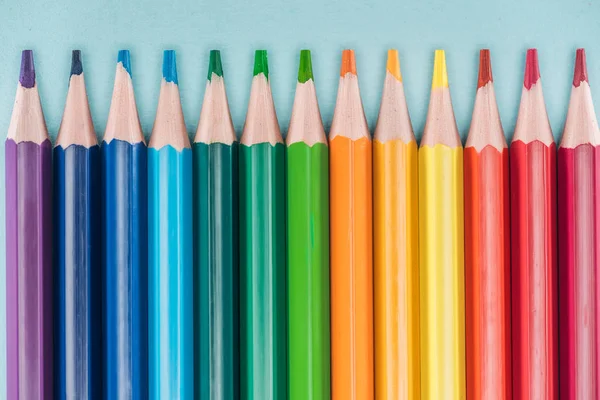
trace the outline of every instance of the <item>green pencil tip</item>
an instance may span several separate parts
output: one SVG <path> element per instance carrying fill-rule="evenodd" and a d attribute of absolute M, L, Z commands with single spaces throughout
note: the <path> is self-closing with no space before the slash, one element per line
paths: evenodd
<path fill-rule="evenodd" d="M 267 55 L 267 50 L 256 50 L 255 54 L 254 71 L 253 75 L 255 76 L 263 72 L 268 81 L 269 75 Z"/>
<path fill-rule="evenodd" d="M 223 72 L 221 60 L 220 51 L 218 50 L 210 50 L 210 56 L 208 76 L 208 80 L 211 81 L 212 79 L 212 73 L 220 77 L 223 77 Z"/>
<path fill-rule="evenodd" d="M 298 83 L 304 83 L 310 80 L 314 80 L 313 76 L 312 67 L 311 54 L 310 50 L 301 50 L 300 55 L 300 60 L 298 76 Z"/>

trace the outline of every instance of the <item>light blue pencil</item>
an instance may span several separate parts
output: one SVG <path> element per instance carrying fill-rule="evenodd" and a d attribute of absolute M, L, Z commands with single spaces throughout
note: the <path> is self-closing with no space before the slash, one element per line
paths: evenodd
<path fill-rule="evenodd" d="M 192 153 L 181 108 L 174 51 L 164 51 L 163 74 L 157 113 L 148 151 L 149 293 L 149 399 L 165 400 L 176 399 L 193 399 L 193 277 L 192 178 Z"/>

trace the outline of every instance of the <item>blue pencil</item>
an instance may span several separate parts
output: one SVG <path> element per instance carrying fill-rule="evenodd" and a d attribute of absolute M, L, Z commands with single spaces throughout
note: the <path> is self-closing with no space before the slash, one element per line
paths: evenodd
<path fill-rule="evenodd" d="M 123 50 L 119 52 L 112 101 L 102 146 L 104 207 L 103 216 L 104 328 L 104 383 L 106 399 L 144 400 L 148 398 L 148 384 L 147 265 L 147 150 L 139 121 L 132 83 L 129 51 Z"/>
<path fill-rule="evenodd" d="M 99 194 L 100 185 L 99 164 L 99 148 L 90 113 L 79 50 L 72 52 L 71 76 L 63 118 L 54 150 L 55 218 L 55 294 L 56 298 L 55 349 L 55 399 L 102 399 L 101 342 L 101 307 L 100 243 L 99 236 L 100 223 Z"/>
<path fill-rule="evenodd" d="M 194 387 L 193 378 L 193 283 L 192 178 L 192 154 L 180 102 L 174 51 L 164 51 L 163 75 L 157 112 L 148 152 L 148 204 L 149 240 L 148 244 L 149 258 L 149 373 L 150 399 L 192 399 Z"/>

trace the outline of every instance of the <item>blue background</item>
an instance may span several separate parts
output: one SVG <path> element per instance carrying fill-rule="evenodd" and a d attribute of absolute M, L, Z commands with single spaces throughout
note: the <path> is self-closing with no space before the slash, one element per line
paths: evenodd
<path fill-rule="evenodd" d="M 33 49 L 40 92 L 50 135 L 55 138 L 61 119 L 69 76 L 71 49 L 81 49 L 90 102 L 96 130 L 102 136 L 110 104 L 117 49 L 131 49 L 133 75 L 141 121 L 146 136 L 151 132 L 160 84 L 162 49 L 176 49 L 183 106 L 189 133 L 195 132 L 205 86 L 209 49 L 221 49 L 232 115 L 238 135 L 242 129 L 249 95 L 254 48 L 269 49 L 270 76 L 279 120 L 284 134 L 287 129 L 294 93 L 299 49 L 306 48 L 313 50 L 313 66 L 324 124 L 330 127 L 337 89 L 341 49 L 355 48 L 363 101 L 370 128 L 374 129 L 379 105 L 387 48 L 398 48 L 409 108 L 416 135 L 421 136 L 427 111 L 434 48 L 446 49 L 450 85 L 458 126 L 464 141 L 468 131 L 477 81 L 478 50 L 483 47 L 491 48 L 497 97 L 507 137 L 512 137 L 521 91 L 525 54 L 527 47 L 538 47 L 547 108 L 555 137 L 559 137 L 564 123 L 571 85 L 575 48 L 586 47 L 593 94 L 600 100 L 595 84 L 600 81 L 600 2 L 591 0 L 506 0 L 493 2 L 480 0 L 343 1 L 317 0 L 267 2 L 262 0 L 206 2 L 190 0 L 160 1 L 103 0 L 99 1 L 18 1 L 1 0 L 0 8 L 0 132 L 7 132 L 17 83 L 21 49 Z M 5 302 L 4 162 L 4 147 L 0 146 L 0 303 Z M 5 387 L 5 329 L 0 328 L 0 389 Z M 5 312 L 0 306 L 0 327 L 5 324 Z"/>

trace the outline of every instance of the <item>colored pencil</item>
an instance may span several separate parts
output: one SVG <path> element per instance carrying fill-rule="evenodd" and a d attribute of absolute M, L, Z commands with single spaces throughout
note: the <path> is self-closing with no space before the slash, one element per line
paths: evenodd
<path fill-rule="evenodd" d="M 193 229 L 191 215 L 186 215 L 192 211 L 192 153 L 180 101 L 175 52 L 167 49 L 164 53 L 161 87 L 155 121 L 148 148 L 148 284 L 149 318 L 149 399 L 192 399 L 194 390 L 193 363 Z"/>
<path fill-rule="evenodd" d="M 556 149 L 545 107 L 539 70 L 537 50 L 531 48 L 527 53 L 524 81 L 519 112 L 510 152 L 511 217 L 512 297 L 513 397 L 520 399 L 539 399 L 554 400 L 558 398 L 557 278 L 556 229 Z"/>
<path fill-rule="evenodd" d="M 210 54 L 208 76 L 202 109 L 193 148 L 194 196 L 194 229 L 195 317 L 195 399 L 239 399 L 239 290 L 238 171 L 238 145 L 227 101 L 220 52 L 214 49 Z"/>
<path fill-rule="evenodd" d="M 512 390 L 510 340 L 510 253 L 508 171 L 508 149 L 500 119 L 495 95 L 489 49 L 480 51 L 479 77 L 471 125 L 464 152 L 465 236 L 466 329 L 467 381 L 467 398 L 480 399 L 506 399 L 511 397 Z"/>
<path fill-rule="evenodd" d="M 328 148 L 317 99 L 312 70 L 311 54 L 309 50 L 301 50 L 300 61 L 294 104 L 287 137 L 286 159 L 287 211 L 288 324 L 289 372 L 288 400 L 326 400 L 330 398 L 329 281 L 329 255 Z"/>
<path fill-rule="evenodd" d="M 6 232 L 6 314 L 7 398 L 12 400 L 29 399 L 53 399 L 53 360 L 52 227 L 52 214 L 51 196 L 52 182 L 51 145 L 48 135 L 38 92 L 32 50 L 25 50 L 22 54 L 20 74 L 13 111 L 5 144 Z"/>
<path fill-rule="evenodd" d="M 600 290 L 597 266 L 600 261 L 600 136 L 589 84 L 584 49 L 578 49 L 576 53 L 575 69 L 570 103 L 562 139 L 558 152 L 558 224 L 559 240 L 560 354 L 560 397 L 564 399 L 582 400 L 600 398 L 600 359 L 598 330 L 600 326 Z"/>
<path fill-rule="evenodd" d="M 372 210 L 372 144 L 361 101 L 355 59 L 354 50 L 343 50 L 337 99 L 330 134 L 330 185 L 331 317 L 331 362 L 332 396 L 333 400 L 362 399 L 374 399 L 373 275 Z"/>
<path fill-rule="evenodd" d="M 55 357 L 55 399 L 102 399 L 102 327 L 101 301 L 102 297 L 100 235 L 100 151 L 89 108 L 81 59 L 79 50 L 73 50 L 70 80 L 64 113 L 54 150 L 54 180 L 55 232 L 54 236 L 56 316 L 55 333 L 56 352 Z"/>
<path fill-rule="evenodd" d="M 285 194 L 284 157 L 285 148 L 277 120 L 270 87 L 266 50 L 257 50 L 255 55 L 254 74 L 247 115 L 241 142 L 239 158 L 240 178 L 240 207 L 241 353 L 241 397 L 248 400 L 285 399 L 287 392 L 286 280 Z"/>
<path fill-rule="evenodd" d="M 419 320 L 418 191 L 417 146 L 405 98 L 397 50 L 389 50 L 381 104 L 373 144 L 374 255 L 375 357 L 375 391 L 377 400 L 420 399 Z"/>
<path fill-rule="evenodd" d="M 104 382 L 105 398 L 139 400 L 148 398 L 148 299 L 147 263 L 148 251 L 147 228 L 147 151 L 137 112 L 131 76 L 130 52 L 122 49 L 118 55 L 113 95 L 101 151 L 103 166 L 102 172 L 103 188 L 103 250 L 104 298 L 103 302 L 104 326 Z"/>
<path fill-rule="evenodd" d="M 466 399 L 465 364 L 465 311 L 464 288 L 464 232 L 463 209 L 463 150 L 454 116 L 448 82 L 444 50 L 436 50 L 430 102 L 426 124 L 418 153 L 419 187 L 420 308 L 421 394 L 422 399 L 440 399 L 445 398 Z"/>

